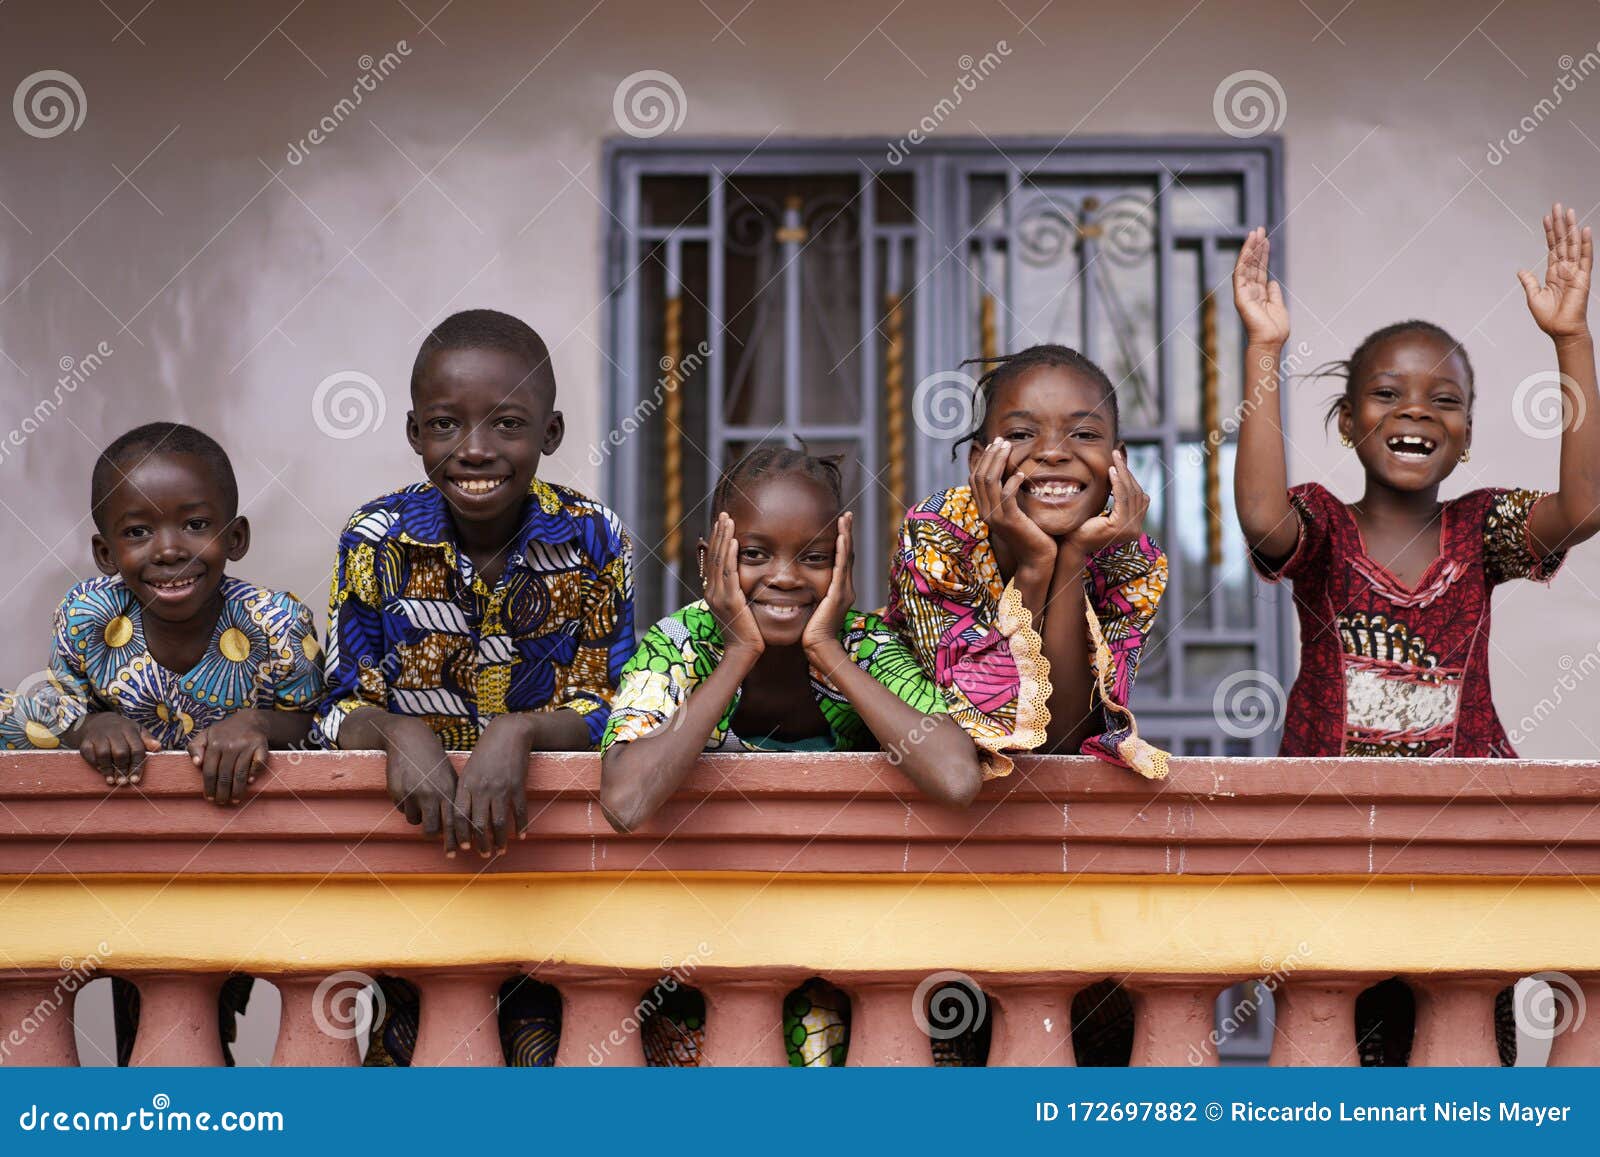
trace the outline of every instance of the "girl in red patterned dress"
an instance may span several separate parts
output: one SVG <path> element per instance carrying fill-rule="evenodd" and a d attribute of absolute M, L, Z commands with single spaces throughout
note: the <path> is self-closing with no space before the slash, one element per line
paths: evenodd
<path fill-rule="evenodd" d="M 1441 503 L 1439 487 L 1470 454 L 1475 386 L 1467 353 L 1445 330 L 1420 320 L 1393 324 L 1367 337 L 1343 365 L 1345 389 L 1328 414 L 1366 469 L 1366 489 L 1359 501 L 1346 505 L 1315 481 L 1288 488 L 1278 394 L 1279 357 L 1290 326 L 1280 287 L 1267 276 L 1269 241 L 1261 228 L 1246 238 L 1234 274 L 1235 299 L 1249 342 L 1235 480 L 1237 511 L 1257 568 L 1268 581 L 1290 579 L 1301 628 L 1301 667 L 1288 701 L 1281 755 L 1512 758 L 1514 754 L 1494 707 L 1489 684 L 1488 639 L 1492 587 L 1513 578 L 1550 579 L 1568 548 L 1600 532 L 1600 421 L 1581 421 L 1583 414 L 1600 415 L 1593 345 L 1586 318 L 1592 251 L 1591 231 L 1558 204 L 1543 220 L 1549 251 L 1544 283 L 1528 272 L 1519 273 L 1534 320 L 1555 342 L 1564 413 L 1557 492 L 1485 487 Z"/>

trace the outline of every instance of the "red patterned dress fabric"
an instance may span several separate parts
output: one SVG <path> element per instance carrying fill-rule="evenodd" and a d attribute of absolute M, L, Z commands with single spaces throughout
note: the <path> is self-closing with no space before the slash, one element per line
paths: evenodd
<path fill-rule="evenodd" d="M 1490 687 L 1488 652 L 1492 589 L 1513 578 L 1550 579 L 1561 564 L 1564 554 L 1540 555 L 1529 537 L 1528 517 L 1542 492 L 1517 489 L 1480 489 L 1443 504 L 1439 555 L 1412 588 L 1367 555 L 1357 523 L 1348 508 L 1318 483 L 1292 487 L 1289 497 L 1301 523 L 1299 540 L 1289 559 L 1274 570 L 1257 556 L 1255 566 L 1266 580 L 1290 579 L 1300 624 L 1301 668 L 1288 700 L 1281 754 L 1287 756 L 1516 757 L 1495 710 Z"/>

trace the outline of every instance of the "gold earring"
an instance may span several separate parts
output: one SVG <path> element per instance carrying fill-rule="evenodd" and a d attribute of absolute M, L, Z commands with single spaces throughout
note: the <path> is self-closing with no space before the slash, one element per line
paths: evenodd
<path fill-rule="evenodd" d="M 1341 433 L 1340 437 L 1341 445 L 1346 448 L 1354 448 L 1354 444 L 1348 434 Z"/>
<path fill-rule="evenodd" d="M 1459 458 L 1459 462 L 1464 463 L 1468 462 L 1470 459 L 1470 446 L 1465 448 L 1464 448 Z"/>

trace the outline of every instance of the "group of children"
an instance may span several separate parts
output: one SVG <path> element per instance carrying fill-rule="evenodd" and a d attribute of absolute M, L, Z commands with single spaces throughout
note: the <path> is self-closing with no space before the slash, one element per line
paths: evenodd
<path fill-rule="evenodd" d="M 698 550 L 703 597 L 634 635 L 629 534 L 609 508 L 537 475 L 564 437 L 549 352 L 533 329 L 506 314 L 476 309 L 449 317 L 426 337 L 413 365 L 406 432 L 426 479 L 358 508 L 340 537 L 324 653 L 303 603 L 225 573 L 251 545 L 228 456 L 214 440 L 187 425 L 153 422 L 119 437 L 100 456 L 92 473 L 93 555 L 102 576 L 74 585 L 58 608 L 48 678 L 0 699 L 0 743 L 9 748 L 71 748 L 114 789 L 138 784 L 147 752 L 184 748 L 193 759 L 205 799 L 239 805 L 277 747 L 384 750 L 394 804 L 445 851 L 498 855 L 528 824 L 524 778 L 530 752 L 600 750 L 604 815 L 620 831 L 644 824 L 681 786 L 701 752 L 887 750 L 919 792 L 961 808 L 1019 752 L 1091 754 L 1157 778 L 1168 756 L 1141 738 L 1129 706 L 1138 660 L 1166 583 L 1166 558 L 1141 530 L 1148 506 L 1119 439 L 1116 388 L 1096 364 L 1064 346 L 1039 346 L 981 363 L 966 483 L 933 493 L 908 511 L 893 555 L 888 606 L 874 613 L 853 606 L 853 520 L 836 461 L 785 447 L 754 450 L 718 480 Z M 1580 424 L 1562 437 L 1559 491 L 1480 490 L 1441 504 L 1438 486 L 1469 453 L 1474 382 L 1464 349 L 1438 326 L 1408 321 L 1372 334 L 1343 365 L 1347 387 L 1330 413 L 1367 470 L 1366 494 L 1347 506 L 1316 484 L 1288 487 L 1276 390 L 1288 319 L 1260 229 L 1242 247 L 1234 291 L 1250 345 L 1236 475 L 1238 517 L 1262 577 L 1291 580 L 1302 627 L 1302 667 L 1289 702 L 1285 755 L 1511 756 L 1488 691 L 1488 589 L 1507 578 L 1553 574 L 1565 549 L 1600 530 L 1600 423 Z M 1558 206 L 1544 222 L 1551 255 L 1544 282 L 1521 274 L 1535 319 L 1552 338 L 1573 405 L 1600 407 L 1586 316 L 1591 234 Z M 816 981 L 790 998 L 785 1026 L 795 1063 L 828 1063 L 842 1056 L 849 1015 L 835 994 Z M 532 1065 L 553 1060 L 560 1010 L 548 988 L 518 980 L 501 993 L 507 1056 Z M 416 991 L 385 977 L 386 1019 L 374 1034 L 368 1063 L 408 1063 L 417 1024 Z M 662 1016 L 646 1051 L 663 1063 L 693 1063 L 698 1051 L 694 1013 Z M 136 1010 L 131 990 L 118 1005 L 130 1030 Z M 471 752 L 458 776 L 446 752 Z"/>

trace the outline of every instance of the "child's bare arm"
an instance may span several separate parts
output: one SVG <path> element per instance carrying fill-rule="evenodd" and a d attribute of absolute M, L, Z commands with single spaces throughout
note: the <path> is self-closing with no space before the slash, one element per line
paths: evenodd
<path fill-rule="evenodd" d="M 835 563 L 829 591 L 808 622 L 802 640 L 809 661 L 839 688 L 898 766 L 924 794 L 941 803 L 963 808 L 970 804 L 981 786 L 982 774 L 977 750 L 969 735 L 949 715 L 924 715 L 852 661 L 838 637 L 845 613 L 853 601 L 853 514 L 841 515 L 836 541 Z"/>
<path fill-rule="evenodd" d="M 1517 274 L 1527 294 L 1527 304 L 1537 324 L 1555 343 L 1560 377 L 1563 411 L 1558 490 L 1535 506 L 1528 525 L 1532 536 L 1544 553 L 1553 553 L 1589 539 L 1600 531 L 1600 420 L 1600 395 L 1597 391 L 1594 346 L 1587 320 L 1588 295 L 1593 261 L 1592 232 L 1587 226 L 1579 230 L 1574 211 L 1557 203 L 1543 221 L 1549 251 L 1544 285 L 1528 270 Z"/>
<path fill-rule="evenodd" d="M 711 675 L 690 693 L 665 724 L 632 741 L 612 744 L 602 759 L 601 803 L 607 819 L 616 830 L 627 833 L 648 819 L 681 786 L 736 693 L 764 650 L 764 642 L 739 585 L 737 570 L 738 546 L 731 517 L 721 514 L 708 545 L 706 599 L 722 630 L 725 648 L 723 658 Z"/>
<path fill-rule="evenodd" d="M 1279 398 L 1279 358 L 1289 332 L 1289 320 L 1279 284 L 1268 276 L 1270 244 L 1262 227 L 1251 231 L 1240 251 L 1234 274 L 1234 300 L 1246 331 L 1247 343 L 1235 478 L 1235 505 L 1248 547 L 1274 563 L 1289 558 L 1298 540 L 1299 522 L 1289 501 L 1285 449 Z"/>

